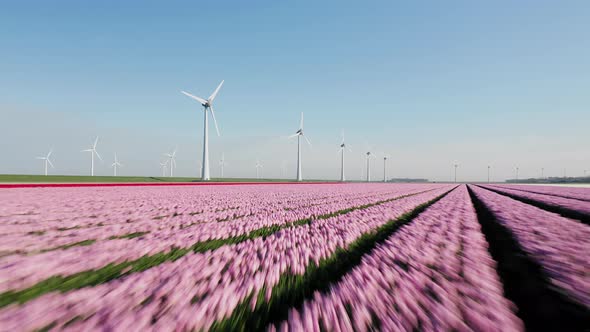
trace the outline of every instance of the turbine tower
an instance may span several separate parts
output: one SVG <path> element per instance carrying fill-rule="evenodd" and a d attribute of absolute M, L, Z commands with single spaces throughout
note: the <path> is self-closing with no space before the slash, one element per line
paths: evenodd
<path fill-rule="evenodd" d="M 184 91 L 180 91 L 185 95 L 199 102 L 204 108 L 204 126 L 203 149 L 202 166 L 201 175 L 201 179 L 205 181 L 210 180 L 209 160 L 208 139 L 208 111 L 210 111 L 215 125 L 216 131 L 218 136 L 220 136 L 219 129 L 216 120 L 212 104 L 224 82 L 223 79 L 218 86 L 208 99 L 204 99 L 193 95 Z"/>
<path fill-rule="evenodd" d="M 387 174 L 386 169 L 387 171 L 386 165 L 388 158 L 389 160 L 389 155 L 385 154 L 384 154 L 383 161 L 384 162 L 383 169 L 383 182 L 387 182 Z"/>
<path fill-rule="evenodd" d="M 170 162 L 170 177 L 173 177 L 173 170 L 176 166 L 175 156 L 177 151 L 177 148 L 175 148 L 172 153 L 163 154 L 168 158 L 168 159 Z"/>
<path fill-rule="evenodd" d="M 488 164 L 487 169 L 487 183 L 490 183 L 490 167 Z"/>
<path fill-rule="evenodd" d="M 44 173 L 46 177 L 48 174 L 48 163 L 53 169 L 54 167 L 54 166 L 50 160 L 49 157 L 51 156 L 53 148 L 51 148 L 47 155 L 44 157 L 36 157 L 36 159 L 43 160 L 44 160 Z"/>
<path fill-rule="evenodd" d="M 123 165 L 119 163 L 117 158 L 117 154 L 115 152 L 114 157 L 114 161 L 111 165 L 112 168 L 113 166 L 114 172 L 114 176 L 117 176 L 117 167 L 121 167 Z"/>
<path fill-rule="evenodd" d="M 82 152 L 90 152 L 91 154 L 91 176 L 94 176 L 94 155 L 96 155 L 102 162 L 102 159 L 98 153 L 96 149 L 97 144 L 99 137 L 97 136 L 94 142 L 94 143 L 90 149 L 86 149 L 81 151 Z"/>
<path fill-rule="evenodd" d="M 168 160 L 163 161 L 165 162 L 160 162 L 160 166 L 162 169 L 162 177 L 165 177 L 167 165 L 168 164 Z"/>
<path fill-rule="evenodd" d="M 256 160 L 256 166 L 255 164 L 256 170 L 256 178 L 259 179 L 260 179 L 260 174 L 259 170 L 263 168 L 263 165 L 258 161 L 260 160 Z"/>
<path fill-rule="evenodd" d="M 224 176 L 224 166 L 228 165 L 227 164 L 225 161 L 224 154 L 223 152 L 222 155 L 221 159 L 219 163 L 221 172 L 220 171 L 221 177 L 222 179 Z"/>
<path fill-rule="evenodd" d="M 366 153 L 366 181 L 368 182 L 372 181 L 370 179 L 371 174 L 370 173 L 371 169 L 370 168 L 370 159 L 374 157 L 370 151 L 369 151 L 367 152 Z"/>
<path fill-rule="evenodd" d="M 308 138 L 304 135 L 303 128 L 303 112 L 301 113 L 300 126 L 299 128 L 294 135 L 289 136 L 289 138 L 297 137 L 297 175 L 296 180 L 298 181 L 302 181 L 302 170 L 301 149 L 301 137 L 303 137 L 311 147 L 311 143 Z"/>
<path fill-rule="evenodd" d="M 455 163 L 454 166 L 454 181 L 456 184 L 457 180 L 457 170 L 458 164 Z"/>
<path fill-rule="evenodd" d="M 342 141 L 340 145 L 340 148 L 339 153 L 341 153 L 341 168 L 340 181 L 343 182 L 345 181 L 345 177 L 344 160 L 344 154 L 346 149 L 350 150 L 351 152 L 350 148 L 348 148 L 345 142 L 344 135 L 344 129 L 342 132 Z"/>

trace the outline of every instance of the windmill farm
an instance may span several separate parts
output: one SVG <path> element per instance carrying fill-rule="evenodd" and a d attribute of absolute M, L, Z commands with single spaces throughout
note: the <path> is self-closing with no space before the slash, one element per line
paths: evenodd
<path fill-rule="evenodd" d="M 210 181 L 236 180 L 226 177 L 228 167 L 232 169 L 239 168 L 253 170 L 251 178 L 258 181 L 272 179 L 265 179 L 264 173 L 265 165 L 261 159 L 257 158 L 253 166 L 243 163 L 227 163 L 226 153 L 222 151 L 211 151 L 209 133 L 212 121 L 217 138 L 222 135 L 217 121 L 214 104 L 224 84 L 223 79 L 206 99 L 181 89 L 181 94 L 198 103 L 197 111 L 202 111 L 202 143 L 202 148 L 198 164 L 195 168 L 199 176 L 191 180 Z M 287 139 L 282 141 L 292 158 L 280 160 L 280 169 L 280 181 L 294 181 L 299 182 L 313 180 L 305 176 L 306 154 L 313 146 L 310 139 L 304 130 L 304 115 L 302 111 L 299 116 L 299 125 L 293 134 L 281 137 Z M 348 174 L 345 166 L 346 162 L 354 153 L 345 140 L 343 129 L 340 144 L 334 144 L 334 149 L 337 153 L 334 157 L 334 177 L 342 182 L 349 180 L 353 178 L 357 181 L 373 181 L 377 178 L 371 176 L 376 156 L 369 150 L 361 152 L 365 161 L 362 167 L 362 176 L 358 178 Z M 88 159 L 88 169 L 83 174 L 94 178 L 98 167 L 109 166 L 112 170 L 112 178 L 104 181 L 112 180 L 116 177 L 128 177 L 133 174 L 125 174 L 126 168 L 115 151 L 110 151 L 114 158 L 106 164 L 101 155 L 100 139 L 97 135 L 88 148 L 80 150 Z M 159 158 L 154 158 L 153 169 L 164 181 L 174 179 L 177 167 L 177 157 L 179 153 L 186 154 L 198 154 L 198 151 L 180 151 L 177 146 L 160 154 Z M 55 155 L 52 156 L 54 149 L 53 146 L 46 155 L 35 158 L 43 161 L 40 175 L 49 176 L 54 169 Z M 387 181 L 387 155 L 384 160 L 382 181 Z M 218 162 L 211 162 L 211 152 L 221 156 Z M 287 143 L 296 141 L 296 149 L 291 149 Z M 215 171 L 216 177 L 212 178 L 212 168 L 219 168 Z M 288 172 L 292 165 L 295 173 Z M 129 165 L 128 160 L 125 164 Z"/>

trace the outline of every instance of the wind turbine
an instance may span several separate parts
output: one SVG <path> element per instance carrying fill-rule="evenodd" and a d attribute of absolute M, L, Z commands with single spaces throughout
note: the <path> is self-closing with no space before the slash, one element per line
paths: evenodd
<path fill-rule="evenodd" d="M 366 181 L 369 182 L 371 181 L 371 177 L 370 170 L 371 172 L 370 164 L 370 160 L 371 158 L 375 158 L 369 150 L 365 155 L 366 155 L 366 169 L 367 167 L 366 174 Z"/>
<path fill-rule="evenodd" d="M 344 130 L 342 130 L 342 141 L 340 145 L 340 148 L 338 152 L 341 153 L 341 172 L 340 181 L 343 182 L 345 181 L 344 159 L 344 154 L 346 149 L 348 149 L 350 151 L 352 150 L 346 146 L 348 145 L 345 144 L 344 134 Z"/>
<path fill-rule="evenodd" d="M 113 166 L 114 172 L 114 176 L 117 176 L 117 167 L 121 167 L 123 165 L 119 163 L 117 158 L 117 154 L 115 152 L 114 157 L 114 161 L 111 165 L 112 168 Z"/>
<path fill-rule="evenodd" d="M 386 165 L 388 158 L 389 160 L 389 155 L 388 155 L 384 153 L 383 162 L 384 160 L 383 173 L 383 182 L 387 182 L 387 174 L 386 169 L 387 171 Z"/>
<path fill-rule="evenodd" d="M 255 164 L 256 170 L 256 178 L 259 179 L 260 179 L 260 174 L 259 169 L 263 168 L 263 165 L 258 161 L 260 160 L 256 160 L 256 166 Z"/>
<path fill-rule="evenodd" d="M 165 162 L 160 162 L 160 166 L 162 169 L 162 176 L 165 177 L 167 165 L 168 164 L 168 160 L 163 161 Z"/>
<path fill-rule="evenodd" d="M 518 182 L 519 171 L 519 167 L 516 167 L 516 179 Z"/>
<path fill-rule="evenodd" d="M 311 143 L 308 138 L 304 135 L 303 128 L 304 121 L 303 118 L 303 111 L 301 114 L 300 124 L 299 128 L 296 132 L 296 133 L 288 137 L 290 138 L 297 137 L 297 175 L 296 180 L 298 181 L 302 181 L 302 170 L 301 149 L 301 137 L 304 137 L 308 144 L 311 146 Z"/>
<path fill-rule="evenodd" d="M 44 171 L 46 177 L 48 174 L 48 163 L 53 169 L 54 167 L 54 166 L 50 160 L 49 157 L 51 156 L 53 148 L 51 148 L 47 155 L 44 157 L 36 157 L 36 159 L 43 160 L 44 160 Z"/>
<path fill-rule="evenodd" d="M 91 154 L 91 176 L 94 176 L 94 157 L 95 153 L 96 155 L 102 162 L 102 159 L 96 150 L 96 147 L 99 137 L 97 136 L 94 142 L 94 143 L 90 149 L 86 149 L 81 151 L 82 152 L 90 152 Z"/>
<path fill-rule="evenodd" d="M 170 162 L 170 177 L 174 176 L 173 175 L 173 170 L 176 166 L 175 156 L 177 151 L 177 148 L 175 148 L 172 153 L 168 153 L 163 155 L 167 156 Z"/>
<path fill-rule="evenodd" d="M 206 181 L 210 180 L 209 160 L 208 141 L 208 110 L 210 111 L 215 125 L 216 130 L 218 137 L 220 135 L 219 129 L 217 124 L 212 104 L 224 82 L 223 79 L 221 82 L 212 94 L 206 100 L 202 98 L 193 95 L 184 91 L 181 91 L 183 94 L 199 102 L 204 108 L 204 127 L 203 150 L 202 166 L 201 175 L 201 179 Z"/>
<path fill-rule="evenodd" d="M 221 171 L 221 178 L 225 177 L 224 176 L 224 166 L 228 165 L 227 164 L 225 161 L 224 154 L 223 152 L 222 155 L 221 159 L 219 163 Z"/>
<path fill-rule="evenodd" d="M 488 165 L 487 168 L 487 183 L 490 183 L 490 167 L 492 167 Z"/>
<path fill-rule="evenodd" d="M 456 184 L 457 180 L 457 171 L 458 165 L 456 162 L 454 165 L 454 181 Z"/>

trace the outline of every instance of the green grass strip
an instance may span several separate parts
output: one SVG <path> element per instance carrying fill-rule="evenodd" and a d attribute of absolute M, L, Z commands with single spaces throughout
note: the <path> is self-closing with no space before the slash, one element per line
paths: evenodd
<path fill-rule="evenodd" d="M 266 289 L 262 289 L 257 296 L 256 309 L 252 310 L 251 305 L 252 295 L 240 303 L 231 316 L 221 321 L 217 322 L 211 327 L 211 331 L 263 331 L 271 324 L 276 324 L 288 318 L 288 312 L 292 308 L 301 306 L 305 300 L 311 298 L 316 291 L 325 292 L 329 291 L 331 285 L 339 281 L 356 266 L 360 264 L 363 256 L 369 253 L 377 246 L 389 238 L 395 231 L 412 220 L 427 208 L 450 192 L 455 188 L 429 201 L 418 206 L 413 210 L 394 220 L 390 220 L 375 231 L 363 234 L 346 249 L 338 248 L 333 255 L 320 261 L 318 265 L 312 263 L 303 275 L 286 274 L 281 277 L 277 285 L 273 287 L 270 301 L 265 300 Z"/>
<path fill-rule="evenodd" d="M 308 224 L 315 220 L 326 219 L 344 214 L 401 199 L 406 197 L 420 194 L 434 189 L 400 196 L 376 202 L 341 210 L 331 213 L 311 217 L 280 225 L 266 226 L 243 235 L 224 239 L 216 239 L 196 243 L 187 248 L 173 248 L 169 251 L 145 256 L 135 260 L 114 264 L 110 264 L 95 270 L 89 270 L 66 276 L 54 276 L 39 282 L 31 287 L 21 290 L 0 293 L 0 308 L 4 307 L 13 303 L 25 303 L 45 294 L 56 291 L 66 292 L 82 288 L 95 286 L 130 274 L 144 271 L 166 262 L 177 260 L 190 252 L 201 253 L 219 248 L 225 245 L 232 245 L 260 237 L 265 238 L 283 229 Z"/>

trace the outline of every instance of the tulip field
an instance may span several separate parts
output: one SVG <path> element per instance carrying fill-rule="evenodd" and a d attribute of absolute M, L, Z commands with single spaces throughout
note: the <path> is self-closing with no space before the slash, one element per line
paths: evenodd
<path fill-rule="evenodd" d="M 470 184 L 306 183 L 300 184 L 274 183 L 242 185 L 217 185 L 0 188 L 0 331 L 454 331 L 590 330 L 590 189 L 497 184 Z"/>

